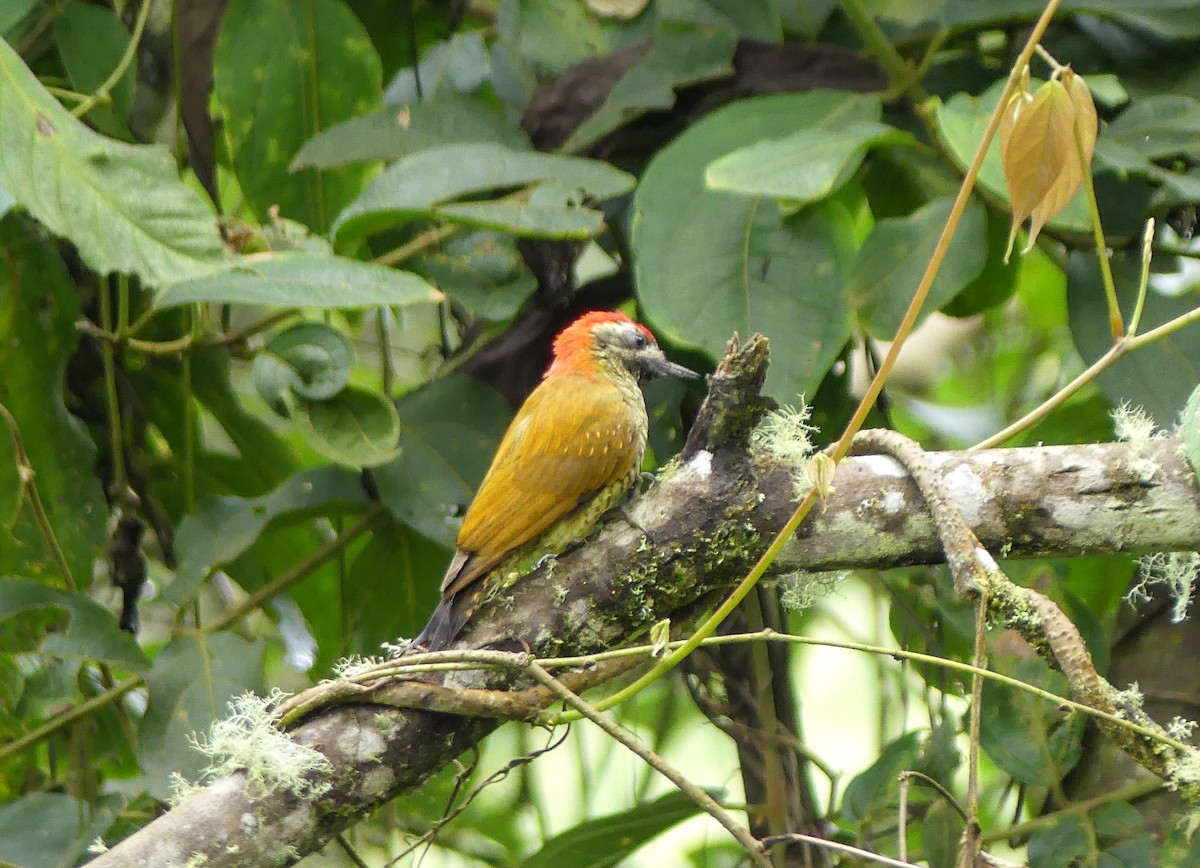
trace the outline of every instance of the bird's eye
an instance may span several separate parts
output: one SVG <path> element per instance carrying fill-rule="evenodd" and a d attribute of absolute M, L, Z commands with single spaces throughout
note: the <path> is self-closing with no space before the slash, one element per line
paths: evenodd
<path fill-rule="evenodd" d="M 638 331 L 633 333 L 631 340 L 632 346 L 636 349 L 643 349 L 648 345 L 649 341 L 647 337 L 642 332 Z"/>

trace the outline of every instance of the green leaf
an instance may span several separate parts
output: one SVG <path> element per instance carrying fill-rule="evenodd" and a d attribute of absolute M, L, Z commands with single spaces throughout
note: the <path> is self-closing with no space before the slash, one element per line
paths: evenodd
<path fill-rule="evenodd" d="M 1143 408 L 1165 429 L 1172 425 L 1200 379 L 1200 323 L 1193 323 L 1119 359 L 1098 376 L 1097 383 L 1113 404 L 1127 402 Z M 1099 269 L 1094 254 L 1072 253 L 1067 262 L 1069 321 L 1076 347 L 1085 362 L 1092 363 L 1111 348 L 1112 340 Z M 1191 311 L 1196 305 L 1194 297 L 1187 294 L 1167 296 L 1151 288 L 1148 292 L 1139 330 L 1143 334 L 1171 319 Z M 1134 308 L 1140 266 L 1129 255 L 1118 255 L 1112 262 L 1119 303 L 1127 323 Z"/>
<path fill-rule="evenodd" d="M 209 636 L 193 631 L 176 637 L 160 651 L 146 676 L 148 702 L 139 731 L 139 762 L 147 789 L 157 798 L 166 799 L 171 795 L 170 776 L 177 772 L 189 780 L 196 780 L 206 763 L 206 758 L 195 749 L 191 740 L 195 734 L 206 735 L 212 723 L 224 715 L 230 700 L 248 690 L 258 692 L 262 691 L 262 663 L 265 644 L 260 641 L 252 642 L 230 633 L 219 633 Z"/>
<path fill-rule="evenodd" d="M 796 203 L 808 203 L 824 198 L 856 171 L 871 146 L 879 144 L 897 144 L 911 142 L 913 137 L 881 122 L 868 121 L 849 124 L 836 130 L 817 128 L 802 130 L 783 138 L 763 140 L 736 150 L 712 162 L 704 174 L 707 189 L 783 199 Z"/>
<path fill-rule="evenodd" d="M 732 59 L 736 41 L 734 34 L 726 28 L 700 27 L 665 20 L 656 34 L 648 53 L 627 70 L 614 85 L 599 108 L 576 128 L 559 150 L 566 152 L 577 152 L 621 126 L 629 123 L 649 111 L 670 109 L 676 102 L 676 89 L 733 75 Z"/>
<path fill-rule="evenodd" d="M 968 317 L 999 306 L 1008 300 L 1016 292 L 1022 267 L 1027 260 L 1024 256 L 1012 257 L 1008 263 L 1004 262 L 1009 228 L 1005 220 L 993 212 L 986 211 L 986 249 L 985 262 L 978 276 L 967 283 L 965 287 L 941 308 L 943 313 L 955 317 Z"/>
<path fill-rule="evenodd" d="M 880 220 L 860 250 L 847 279 L 850 299 L 864 328 L 875 338 L 886 341 L 893 338 L 944 228 L 953 205 L 953 199 L 948 197 L 933 201 L 908 216 Z M 946 256 L 929 292 L 923 311 L 925 315 L 945 304 L 981 273 L 986 257 L 985 212 L 982 206 L 972 200 L 967 206 Z"/>
<path fill-rule="evenodd" d="M 439 216 L 449 221 L 487 229 L 492 229 L 522 237 L 585 240 L 598 234 L 604 226 L 604 217 L 600 212 L 573 202 L 571 194 L 554 185 L 541 185 L 535 189 L 529 202 L 477 202 L 444 205 L 437 209 Z"/>
<path fill-rule="evenodd" d="M 340 243 L 416 219 L 434 219 L 444 216 L 439 205 L 464 196 L 549 181 L 597 200 L 604 200 L 628 192 L 636 183 L 632 176 L 599 161 L 515 149 L 493 143 L 462 143 L 429 149 L 412 154 L 395 163 L 370 185 L 365 192 L 338 216 L 333 231 Z"/>
<path fill-rule="evenodd" d="M 400 456 L 373 471 L 381 500 L 398 519 L 443 546 L 453 547 L 458 523 L 455 517 L 461 515 L 484 475 L 511 416 L 511 408 L 497 392 L 473 380 L 458 376 L 445 377 L 405 396 L 396 404 L 401 422 Z"/>
<path fill-rule="evenodd" d="M 12 533 L 19 517 L 21 508 L 25 500 L 26 484 L 18 457 L 15 438 L 6 419 L 0 419 L 0 448 L 0 533 L 7 535 Z"/>
<path fill-rule="evenodd" d="M 194 397 L 215 420 L 239 452 L 241 458 L 235 491 L 243 495 L 260 494 L 283 482 L 297 467 L 299 462 L 292 445 L 281 437 L 267 422 L 261 413 L 252 412 L 243 405 L 242 397 L 233 388 L 229 353 L 225 348 L 215 347 L 191 353 L 191 386 Z M 188 435 L 182 425 L 172 419 L 180 402 L 186 399 L 171 368 L 163 367 L 163 374 L 155 380 L 158 396 L 158 428 L 177 432 L 172 440 L 173 448 L 181 450 Z M 180 505 L 179 514 L 192 507 Z"/>
<path fill-rule="evenodd" d="M 416 101 L 395 107 L 390 107 L 331 126 L 306 142 L 296 155 L 290 167 L 292 171 L 309 167 L 325 169 L 369 160 L 394 160 L 414 152 L 451 143 L 489 141 L 514 149 L 529 148 L 528 140 L 515 122 L 480 100 L 445 92 L 426 102 Z"/>
<path fill-rule="evenodd" d="M 485 319 L 500 321 L 512 318 L 536 288 L 536 282 L 511 239 L 489 230 L 454 235 L 435 251 L 423 255 L 411 265 L 443 293 Z"/>
<path fill-rule="evenodd" d="M 1028 847 L 1029 868 L 1053 868 L 1090 862 L 1096 855 L 1090 834 L 1082 818 L 1074 814 L 1064 814 L 1048 826 L 1039 827 L 1031 837 Z"/>
<path fill-rule="evenodd" d="M 233 168 L 246 201 L 262 223 L 276 204 L 283 215 L 324 233 L 334 215 L 361 191 L 367 167 L 353 166 L 320 173 L 308 168 L 298 177 L 289 174 L 289 165 L 302 144 L 324 129 L 377 108 L 381 99 L 382 73 L 378 55 L 360 22 L 341 0 L 310 0 L 302 4 L 286 0 L 231 0 L 215 50 L 213 94 L 230 140 Z"/>
<path fill-rule="evenodd" d="M 440 598 L 439 582 L 453 551 L 411 530 L 396 520 L 373 533 L 371 539 L 354 559 L 344 586 L 344 616 L 347 646 L 342 653 L 377 654 L 382 643 L 417 635 Z M 388 600 L 388 605 L 379 605 L 382 599 Z"/>
<path fill-rule="evenodd" d="M 1064 0 L 1060 7 L 1061 14 L 1090 13 L 1138 31 L 1166 39 L 1192 39 L 1200 37 L 1200 21 L 1195 14 L 1193 0 L 1146 0 L 1140 3 L 1127 0 Z M 1044 9 L 1044 4 L 1037 0 L 993 0 L 987 3 L 980 3 L 976 0 L 947 0 L 939 17 L 941 24 L 955 28 L 993 25 L 998 21 L 1024 19 L 1032 23 Z"/>
<path fill-rule="evenodd" d="M 850 314 L 841 274 L 855 220 L 844 202 L 824 202 L 786 219 L 773 199 L 751 198 L 703 189 L 704 169 L 711 161 L 753 140 L 781 137 L 806 128 L 835 129 L 857 122 L 878 120 L 881 109 L 877 97 L 828 91 L 805 94 L 784 94 L 740 100 L 701 119 L 655 156 L 646 171 L 635 196 L 631 237 L 638 297 L 646 316 L 675 343 L 697 347 L 717 359 L 734 330 L 745 337 L 759 331 L 772 338 L 773 363 L 767 379 L 768 394 L 793 403 L 798 393 L 812 394 L 850 335 Z M 686 232 L 681 231 L 681 215 L 686 215 Z"/>
<path fill-rule="evenodd" d="M 291 327 L 273 336 L 262 352 L 255 356 L 252 366 L 252 373 L 256 388 L 269 405 L 282 415 L 289 415 L 288 393 L 312 400 L 324 400 L 337 394 L 348 384 L 354 361 L 354 349 L 348 338 L 339 331 L 323 323 L 305 322 Z"/>
<path fill-rule="evenodd" d="M 305 439 L 316 451 L 337 463 L 351 467 L 367 467 L 384 463 L 395 456 L 400 430 L 400 423 L 394 403 L 380 393 L 350 386 L 329 399 L 319 401 L 299 399 L 293 412 L 293 418 Z"/>
<path fill-rule="evenodd" d="M 676 791 L 622 812 L 587 820 L 553 837 L 522 863 L 527 868 L 557 868 L 568 865 L 578 868 L 610 868 L 619 864 L 640 847 L 668 829 L 701 811 L 692 799 Z M 721 791 L 709 790 L 709 794 L 718 799 L 722 796 Z"/>
<path fill-rule="evenodd" d="M 19 22 L 32 9 L 38 4 L 40 0 L 10 0 L 0 6 L 0 36 L 6 35 L 7 31 Z"/>
<path fill-rule="evenodd" d="M 474 94 L 490 81 L 492 73 L 491 51 L 484 38 L 484 30 L 469 30 L 452 34 L 448 39 L 434 42 L 424 51 L 417 68 L 420 78 L 420 87 L 413 68 L 401 69 L 389 84 L 384 95 L 385 102 L 390 105 L 416 102 L 422 98 L 436 100 L 444 96 Z"/>
<path fill-rule="evenodd" d="M 411 273 L 334 255 L 304 252 L 272 252 L 241 257 L 239 266 L 233 270 L 174 284 L 157 296 L 155 306 L 160 309 L 197 302 L 254 304 L 268 306 L 324 308 L 352 308 L 385 305 L 398 306 L 437 300 L 438 294 L 424 280 Z"/>
<path fill-rule="evenodd" d="M 88 845 L 111 826 L 121 807 L 121 798 L 109 793 L 90 803 L 60 793 L 30 793 L 0 806 L 0 861 L 23 868 L 70 868 L 86 858 Z"/>
<path fill-rule="evenodd" d="M 1180 428 L 1185 455 L 1193 471 L 1200 481 L 1200 386 L 1197 387 L 1190 396 L 1180 417 Z"/>
<path fill-rule="evenodd" d="M 212 211 L 194 190 L 180 181 L 173 159 L 162 146 L 131 145 L 102 137 L 71 116 L 43 87 L 8 44 L 0 39 L 0 184 L 49 230 L 70 240 L 90 267 L 101 274 L 116 272 L 137 274 L 148 285 L 159 286 L 222 268 L 227 261 Z"/>
<path fill-rule="evenodd" d="M 987 681 L 983 692 L 981 746 L 1001 770 L 1022 783 L 1039 787 L 1053 786 L 1079 761 L 1084 720 L 1077 718 L 1064 718 L 1060 710 L 1038 697 Z M 1064 677 L 1052 671 L 1039 659 L 1016 660 L 1001 657 L 996 664 L 1005 674 L 1059 695 L 1066 695 L 1067 685 Z"/>
<path fill-rule="evenodd" d="M 131 37 L 122 20 L 110 9 L 71 0 L 54 21 L 54 38 L 59 56 L 75 90 L 86 95 L 97 91 L 121 60 Z M 128 121 L 136 80 L 136 63 L 132 63 L 109 91 L 112 107 L 95 107 L 87 117 L 105 134 L 122 139 L 129 139 Z"/>
<path fill-rule="evenodd" d="M 657 27 L 656 16 L 643 14 L 629 22 L 603 18 L 594 14 L 583 4 L 558 0 L 522 0 L 514 13 L 499 16 L 496 27 L 499 45 L 507 52 L 527 62 L 536 74 L 549 77 L 561 72 L 576 62 L 618 50 L 652 34 Z M 701 6 L 714 24 L 720 19 L 713 11 Z"/>
<path fill-rule="evenodd" d="M 52 530 L 75 580 L 83 588 L 92 580 L 94 558 L 105 542 L 107 506 L 95 469 L 97 451 L 82 424 L 68 412 L 63 396 L 68 361 L 77 348 L 79 337 L 75 324 L 81 315 L 76 293 L 57 255 L 29 229 L 30 222 L 11 215 L 0 222 L 0 372 L 0 401 L 15 418 Z M 11 534 L 0 527 L 0 571 L 40 578 L 61 572 L 29 508 L 23 510 Z M 5 424 L 0 436 L 11 447 L 10 434 Z"/>
<path fill-rule="evenodd" d="M 874 809 L 880 806 L 898 786 L 897 779 L 901 770 L 914 767 L 920 754 L 922 733 L 914 731 L 903 735 L 889 744 L 873 764 L 850 781 L 842 797 L 841 812 L 845 822 L 857 824 L 867 817 Z"/>
<path fill-rule="evenodd" d="M 1169 94 L 1152 94 L 1133 101 L 1127 109 L 1106 127 L 1102 140 L 1127 147 L 1149 159 L 1157 159 L 1185 154 L 1200 159 L 1200 101 L 1189 97 Z"/>
<path fill-rule="evenodd" d="M 920 825 L 921 834 L 925 852 L 931 868 L 954 868 L 957 864 L 958 846 L 964 827 L 961 815 L 941 798 L 933 802 Z"/>
<path fill-rule="evenodd" d="M 286 517 L 297 519 L 313 514 L 366 506 L 368 502 L 358 474 L 345 468 L 325 467 L 298 473 L 268 494 L 258 498 L 212 497 L 202 502 L 196 512 L 182 519 L 176 536 L 175 547 L 179 564 L 175 580 L 164 589 L 162 596 L 169 603 L 180 604 L 189 599 L 206 576 L 214 569 L 235 559 L 251 547 L 271 522 Z"/>
<path fill-rule="evenodd" d="M 0 577 L 0 621 L 32 611 L 50 609 L 59 610 L 69 615 L 69 623 L 65 630 L 49 632 L 37 652 L 80 660 L 104 661 L 135 671 L 142 671 L 148 666 L 147 660 L 131 635 L 119 629 L 112 613 L 83 594 L 64 591 L 34 580 Z"/>

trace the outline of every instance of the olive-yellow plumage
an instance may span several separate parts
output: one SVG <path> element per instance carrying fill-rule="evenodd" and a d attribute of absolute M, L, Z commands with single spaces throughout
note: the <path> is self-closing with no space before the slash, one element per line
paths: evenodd
<path fill-rule="evenodd" d="M 471 613 L 484 576 L 535 550 L 557 552 L 588 535 L 602 515 L 619 502 L 638 476 L 646 447 L 648 420 L 638 381 L 656 376 L 696 377 L 696 373 L 666 360 L 649 330 L 617 312 L 592 312 L 577 319 L 561 332 L 554 342 L 554 358 L 543 379 L 520 408 L 501 441 L 490 468 L 464 518 L 441 588 L 443 598 L 416 644 L 434 651 L 453 640 Z"/>

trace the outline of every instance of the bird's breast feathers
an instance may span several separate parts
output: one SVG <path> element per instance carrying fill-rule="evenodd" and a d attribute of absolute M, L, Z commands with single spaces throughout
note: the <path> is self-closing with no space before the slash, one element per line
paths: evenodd
<path fill-rule="evenodd" d="M 545 530 L 612 485 L 628 486 L 640 467 L 646 443 L 647 418 L 644 402 L 635 384 L 633 396 L 615 384 L 588 376 L 565 376 L 544 381 L 526 400 L 504 436 L 482 485 L 466 514 L 458 539 L 458 550 L 467 557 L 457 570 L 448 571 L 442 590 L 464 587 L 518 548 L 538 538 Z"/>

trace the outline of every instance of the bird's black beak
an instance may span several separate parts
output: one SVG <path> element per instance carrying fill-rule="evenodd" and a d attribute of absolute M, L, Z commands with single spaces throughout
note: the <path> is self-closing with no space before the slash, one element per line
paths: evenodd
<path fill-rule="evenodd" d="M 669 361 L 663 356 L 645 358 L 643 367 L 646 378 L 665 377 L 675 377 L 683 379 L 699 379 L 699 374 L 683 366 Z"/>

